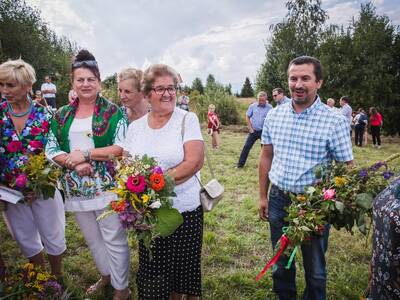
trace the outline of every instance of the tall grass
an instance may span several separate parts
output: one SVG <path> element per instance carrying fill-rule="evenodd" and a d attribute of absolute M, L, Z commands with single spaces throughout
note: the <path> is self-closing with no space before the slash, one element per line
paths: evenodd
<path fill-rule="evenodd" d="M 222 131 L 222 145 L 220 149 L 210 153 L 217 177 L 225 187 L 226 191 L 224 198 L 218 205 L 213 212 L 205 214 L 202 272 L 203 276 L 203 299 L 227 299 L 240 300 L 275 299 L 272 290 L 270 271 L 260 282 L 255 282 L 255 277 L 272 254 L 268 223 L 260 221 L 258 217 L 258 175 L 257 164 L 260 147 L 256 144 L 250 153 L 246 166 L 242 169 L 234 169 L 246 135 L 228 128 Z M 346 232 L 331 229 L 327 258 L 328 280 L 327 286 L 328 298 L 333 300 L 358 299 L 367 285 L 368 267 L 371 254 L 371 246 L 362 235 L 355 231 L 353 235 Z M 77 299 L 85 299 L 84 292 L 87 287 L 95 282 L 100 276 L 95 267 L 93 260 L 72 214 L 67 214 L 66 238 L 68 247 L 64 259 L 64 267 L 65 283 Z M 370 146 L 354 149 L 356 164 L 367 165 L 386 157 L 399 150 L 399 140 L 392 144 L 384 144 L 382 149 L 378 150 Z M 8 265 L 19 264 L 24 261 L 16 243 L 11 239 L 1 219 L 0 224 L 0 250 Z M 129 242 L 131 250 L 131 274 L 130 287 L 133 292 L 133 299 L 136 299 L 135 274 L 138 265 L 137 242 L 134 237 L 130 237 Z M 300 295 L 305 285 L 301 257 L 298 256 L 296 261 L 297 273 L 297 288 Z M 112 298 L 112 289 L 107 289 L 89 299 L 105 300 Z M 202 171 L 202 176 L 205 181 L 211 178 L 206 165 Z M 209 149 L 211 149 L 209 138 L 204 134 Z"/>

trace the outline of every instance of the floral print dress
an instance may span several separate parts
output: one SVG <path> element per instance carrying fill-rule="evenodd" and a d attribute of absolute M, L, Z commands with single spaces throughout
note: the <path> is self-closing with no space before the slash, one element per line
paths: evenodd
<path fill-rule="evenodd" d="M 21 168 L 28 160 L 29 154 L 38 154 L 44 151 L 44 148 L 47 141 L 47 136 L 49 129 L 49 122 L 51 115 L 46 108 L 34 103 L 23 129 L 19 134 L 16 130 L 7 105 L 7 101 L 4 99 L 0 101 L 0 182 L 12 188 L 23 191 L 27 184 L 27 176 L 23 172 Z"/>
<path fill-rule="evenodd" d="M 377 196 L 374 203 L 373 216 L 375 226 L 373 240 L 373 252 L 371 265 L 372 267 L 372 278 L 371 293 L 372 299 L 387 300 L 400 299 L 400 177 L 397 177 L 389 186 Z"/>

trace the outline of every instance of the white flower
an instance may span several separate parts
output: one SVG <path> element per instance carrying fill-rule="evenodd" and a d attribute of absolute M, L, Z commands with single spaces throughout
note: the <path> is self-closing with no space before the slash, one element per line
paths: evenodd
<path fill-rule="evenodd" d="M 4 153 L 5 151 L 6 150 L 2 147 L 0 147 L 0 153 Z"/>
<path fill-rule="evenodd" d="M 153 209 L 157 209 L 161 207 L 161 202 L 158 200 L 149 205 L 149 207 Z"/>
<path fill-rule="evenodd" d="M 316 190 L 314 187 L 310 186 L 308 188 L 307 186 L 306 193 L 312 195 Z"/>

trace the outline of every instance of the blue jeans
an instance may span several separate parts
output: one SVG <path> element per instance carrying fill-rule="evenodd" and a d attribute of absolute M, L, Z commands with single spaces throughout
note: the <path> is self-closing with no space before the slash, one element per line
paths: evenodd
<path fill-rule="evenodd" d="M 262 130 L 258 130 L 251 133 L 249 133 L 246 140 L 245 144 L 241 152 L 238 164 L 237 163 L 238 167 L 243 167 L 245 164 L 249 153 L 255 142 L 259 139 L 261 139 L 261 136 Z"/>
<path fill-rule="evenodd" d="M 322 236 L 313 236 L 310 242 L 305 243 L 301 248 L 305 273 L 306 286 L 302 300 L 321 300 L 326 299 L 326 280 L 327 276 L 326 269 L 325 255 L 328 245 L 329 230 L 330 226 L 327 225 Z M 282 234 L 282 229 L 285 225 L 284 218 L 287 214 L 284 208 L 290 205 L 291 202 L 288 196 L 276 186 L 272 185 L 269 195 L 269 218 L 272 244 L 274 249 Z M 295 263 L 293 262 L 290 269 L 284 269 L 288 261 L 288 256 L 281 256 L 276 264 L 272 274 L 273 280 L 273 290 L 278 296 L 280 300 L 292 299 L 295 300 L 297 292 L 295 279 L 296 275 Z"/>

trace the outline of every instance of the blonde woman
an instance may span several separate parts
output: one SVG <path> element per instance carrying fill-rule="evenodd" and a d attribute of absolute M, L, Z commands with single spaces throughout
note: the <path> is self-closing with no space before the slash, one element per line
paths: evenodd
<path fill-rule="evenodd" d="M 143 71 L 139 70 L 130 67 L 122 70 L 118 75 L 118 90 L 122 105 L 123 105 L 123 110 L 129 123 L 140 118 L 145 115 L 148 111 L 148 103 L 144 96 L 143 92 L 141 90 L 141 82 L 143 75 Z"/>
<path fill-rule="evenodd" d="M 219 133 L 220 135 L 220 122 L 218 117 L 216 113 L 215 112 L 215 105 L 211 103 L 208 107 L 208 132 L 212 137 L 212 148 L 214 149 L 218 149 L 220 144 L 220 138 Z"/>

